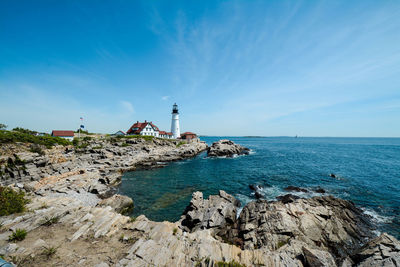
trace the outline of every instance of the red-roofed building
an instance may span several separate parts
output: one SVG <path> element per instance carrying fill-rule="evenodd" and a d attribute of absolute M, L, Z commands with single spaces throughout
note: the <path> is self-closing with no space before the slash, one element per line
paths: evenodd
<path fill-rule="evenodd" d="M 71 141 L 73 140 L 74 136 L 74 131 L 66 130 L 53 130 L 51 135 L 55 137 L 59 137 L 67 139 Z"/>
<path fill-rule="evenodd" d="M 159 137 L 159 128 L 151 122 L 146 122 L 148 121 L 142 122 L 137 121 L 137 122 L 132 125 L 127 132 L 128 135 L 145 135 L 150 136 Z"/>
<path fill-rule="evenodd" d="M 197 138 L 197 135 L 194 133 L 190 132 L 186 132 L 180 135 L 181 139 L 189 140 Z"/>

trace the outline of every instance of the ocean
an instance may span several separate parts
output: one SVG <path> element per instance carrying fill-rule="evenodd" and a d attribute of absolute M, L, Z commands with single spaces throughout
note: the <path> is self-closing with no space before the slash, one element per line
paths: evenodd
<path fill-rule="evenodd" d="M 200 137 L 209 144 L 220 139 L 229 139 L 251 149 L 251 154 L 232 158 L 206 158 L 205 152 L 192 159 L 169 163 L 167 167 L 150 170 L 142 170 L 125 173 L 118 193 L 132 197 L 136 205 L 133 214 L 137 216 L 143 214 L 155 221 L 177 221 L 188 204 L 194 191 L 202 191 L 206 197 L 211 194 L 218 194 L 218 190 L 224 190 L 239 199 L 243 205 L 255 199 L 254 194 L 249 188 L 250 183 L 263 186 L 262 192 L 267 200 L 274 200 L 277 196 L 287 193 L 283 189 L 290 185 L 307 188 L 311 190 L 320 187 L 326 190 L 326 194 L 352 201 L 370 215 L 377 224 L 379 232 L 387 232 L 400 239 L 400 138 L 354 138 L 274 137 Z M 318 193 L 295 193 L 303 197 L 312 197 Z M 332 172 L 337 178 L 329 177 Z"/>

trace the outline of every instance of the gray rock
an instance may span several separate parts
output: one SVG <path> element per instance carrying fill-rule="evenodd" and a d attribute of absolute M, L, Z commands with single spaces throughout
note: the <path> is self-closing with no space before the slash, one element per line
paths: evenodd
<path fill-rule="evenodd" d="M 332 267 L 337 266 L 331 254 L 326 251 L 324 251 L 303 247 L 303 249 L 304 257 L 308 266 L 313 267 Z"/>
<path fill-rule="evenodd" d="M 234 155 L 238 155 L 249 154 L 249 149 L 247 148 L 234 143 L 233 141 L 227 140 L 219 140 L 221 141 L 214 142 L 211 147 L 208 148 L 208 157 L 233 157 Z"/>
<path fill-rule="evenodd" d="M 384 233 L 378 237 L 374 238 L 361 248 L 357 252 L 350 256 L 354 263 L 358 266 L 363 266 L 367 267 L 371 266 L 391 266 L 395 267 L 400 266 L 400 243 L 397 239 L 390 235 Z"/>
<path fill-rule="evenodd" d="M 116 212 L 123 214 L 128 214 L 133 211 L 134 205 L 134 203 L 132 199 L 126 196 L 120 195 L 116 194 L 118 195 L 114 195 L 111 197 L 103 200 L 98 203 L 98 206 L 109 206 L 113 208 Z"/>

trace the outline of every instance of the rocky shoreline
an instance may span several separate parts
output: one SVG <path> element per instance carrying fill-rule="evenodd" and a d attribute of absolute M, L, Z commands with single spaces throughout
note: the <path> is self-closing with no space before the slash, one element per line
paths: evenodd
<path fill-rule="evenodd" d="M 133 208 L 134 202 L 128 197 L 114 194 L 113 188 L 121 182 L 122 173 L 140 168 L 154 168 L 164 166 L 166 162 L 192 157 L 206 150 L 208 145 L 197 140 L 185 144 L 168 140 L 120 139 L 116 138 L 111 140 L 92 139 L 85 148 L 56 147 L 41 155 L 27 151 L 15 153 L 16 147 L 5 148 L 11 152 L 5 159 L 9 164 L 3 169 L 0 183 L 26 192 L 30 202 L 25 213 L 0 217 L 0 255 L 20 266 L 244 266 L 400 266 L 400 242 L 386 233 L 376 238 L 373 233 L 374 227 L 367 216 L 351 202 L 327 196 L 304 199 L 287 195 L 276 201 L 257 200 L 246 205 L 237 217 L 241 202 L 223 191 L 204 200 L 202 192 L 195 192 L 190 203 L 178 222 L 152 222 L 142 215 L 136 218 L 123 216 Z M 230 155 L 249 152 L 223 140 L 223 145 L 214 146 L 215 155 Z M 25 229 L 28 233 L 26 239 L 18 242 L 8 242 L 8 236 L 17 229 Z M 50 257 L 49 251 L 56 251 Z"/>

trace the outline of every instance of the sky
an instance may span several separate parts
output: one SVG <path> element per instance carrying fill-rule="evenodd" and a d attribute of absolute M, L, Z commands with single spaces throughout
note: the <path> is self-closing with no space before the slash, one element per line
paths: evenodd
<path fill-rule="evenodd" d="M 112 133 L 118 130 L 127 130 L 136 121 L 152 121 L 162 130 L 170 130 L 172 105 L 176 102 L 179 106 L 181 130 L 195 132 L 202 135 L 315 136 L 400 137 L 400 1 L 371 1 L 367 0 L 343 1 L 252 1 L 151 1 L 118 1 L 72 1 L 34 1 L 4 0 L 0 3 L 0 123 L 8 124 L 8 130 L 17 126 L 42 131 L 77 129 L 81 123 L 79 118 L 83 116 L 85 128 L 91 132 Z"/>

